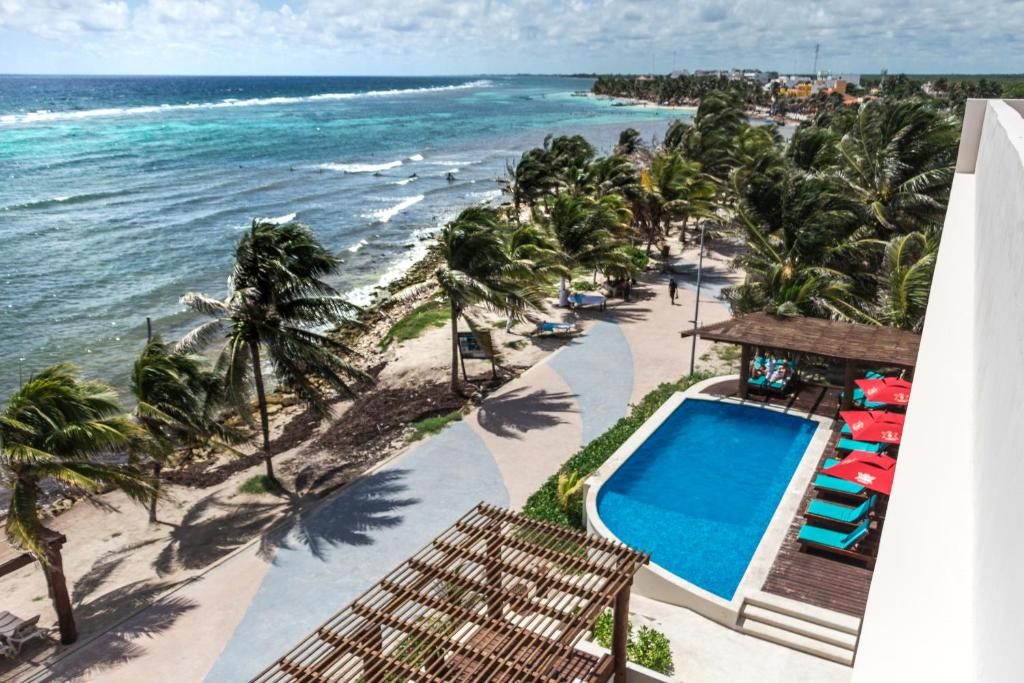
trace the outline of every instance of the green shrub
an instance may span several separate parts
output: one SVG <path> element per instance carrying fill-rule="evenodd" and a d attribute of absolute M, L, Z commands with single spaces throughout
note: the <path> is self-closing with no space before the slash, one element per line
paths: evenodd
<path fill-rule="evenodd" d="M 417 422 L 413 423 L 414 432 L 412 438 L 414 441 L 439 432 L 449 424 L 455 421 L 461 420 L 463 416 L 462 409 L 444 415 L 426 418 Z"/>
<path fill-rule="evenodd" d="M 635 640 L 629 643 L 628 650 L 628 659 L 638 664 L 652 670 L 665 675 L 671 675 L 675 669 L 669 640 L 663 633 L 643 625 L 638 631 Z"/>
<path fill-rule="evenodd" d="M 413 309 L 392 326 L 379 343 L 381 350 L 386 349 L 393 341 L 400 343 L 417 337 L 430 327 L 442 327 L 449 322 L 450 311 L 446 302 L 442 300 L 436 299 L 427 302 Z"/>
<path fill-rule="evenodd" d="M 583 477 L 596 470 L 673 394 L 686 389 L 698 382 L 708 378 L 706 374 L 696 373 L 673 383 L 663 383 L 653 390 L 632 408 L 628 416 L 621 419 L 607 431 L 586 445 L 563 464 L 558 473 L 554 474 L 536 491 L 529 497 L 523 509 L 526 515 L 542 520 L 577 529 L 583 529 L 582 516 L 582 497 L 575 497 L 565 509 L 559 499 L 558 479 L 560 474 Z"/>
<path fill-rule="evenodd" d="M 669 640 L 665 635 L 654 629 L 644 626 L 639 629 L 634 637 L 632 622 L 627 625 L 627 656 L 630 661 L 665 675 L 671 675 L 674 670 L 674 663 Z M 592 629 L 594 641 L 603 648 L 611 649 L 614 623 L 613 612 L 605 610 L 597 619 Z"/>

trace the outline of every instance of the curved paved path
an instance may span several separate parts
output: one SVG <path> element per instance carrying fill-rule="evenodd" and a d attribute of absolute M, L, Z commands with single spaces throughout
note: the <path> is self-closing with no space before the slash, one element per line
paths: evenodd
<path fill-rule="evenodd" d="M 427 543 L 479 501 L 507 507 L 508 497 L 499 468 L 481 440 L 466 423 L 461 421 L 347 489 L 315 510 L 305 524 L 299 524 L 275 555 L 263 582 L 227 646 L 205 680 L 213 682 L 248 680 L 313 629 L 376 582 L 384 574 Z"/>
<path fill-rule="evenodd" d="M 123 624 L 120 634 L 112 632 L 49 667 L 50 680 L 92 679 L 97 654 L 129 646 L 135 648 L 133 656 L 104 670 L 104 680 L 145 680 L 155 671 L 177 670 L 183 680 L 216 683 L 248 680 L 480 501 L 517 508 L 582 445 L 603 433 L 628 411 L 629 407 L 661 382 L 677 380 L 688 369 L 689 349 L 677 336 L 692 315 L 693 293 L 680 288 L 680 307 L 668 304 L 667 277 L 653 275 L 647 285 L 635 289 L 636 299 L 630 303 L 613 302 L 606 312 L 585 312 L 581 316 L 595 319 L 585 333 L 486 399 L 480 409 L 304 514 L 289 532 L 269 542 L 271 560 L 256 547 L 248 548 Z M 188 613 L 168 624 L 158 638 L 147 638 L 144 623 L 172 601 L 190 604 Z M 702 322 L 726 318 L 725 308 L 702 296 Z"/>

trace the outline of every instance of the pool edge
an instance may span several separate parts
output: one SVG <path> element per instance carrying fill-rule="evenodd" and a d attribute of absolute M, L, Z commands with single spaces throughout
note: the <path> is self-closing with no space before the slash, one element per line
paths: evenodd
<path fill-rule="evenodd" d="M 634 578 L 633 588 L 639 595 L 688 609 L 730 628 L 737 628 L 746 598 L 759 592 L 785 537 L 790 521 L 797 512 L 804 492 L 827 445 L 833 420 L 821 416 L 800 414 L 802 418 L 817 422 L 817 427 L 791 477 L 743 575 L 731 600 L 724 599 L 672 573 L 653 562 L 641 568 Z M 725 380 L 738 379 L 738 375 L 716 377 L 697 383 L 683 392 L 676 392 L 587 479 L 584 486 L 584 522 L 588 532 L 606 538 L 621 541 L 602 521 L 597 509 L 597 498 L 601 488 L 612 476 L 685 400 L 702 400 L 751 406 L 750 401 L 726 397 L 715 397 L 702 393 L 705 388 Z M 757 403 L 756 407 L 791 414 L 786 408 Z"/>

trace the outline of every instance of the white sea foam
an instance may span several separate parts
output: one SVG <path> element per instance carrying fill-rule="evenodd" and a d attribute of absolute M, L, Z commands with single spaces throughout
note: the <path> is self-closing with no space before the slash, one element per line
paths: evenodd
<path fill-rule="evenodd" d="M 403 186 L 415 181 L 419 178 L 415 177 L 409 177 L 407 178 L 392 182 L 391 184 L 399 186 Z"/>
<path fill-rule="evenodd" d="M 347 251 L 354 253 L 358 252 L 362 247 L 367 245 L 369 243 L 364 239 L 360 239 L 357 243 L 349 247 L 348 247 Z"/>
<path fill-rule="evenodd" d="M 356 287 L 345 294 L 346 298 L 353 303 L 360 306 L 368 306 L 373 302 L 376 292 L 402 277 L 408 270 L 425 256 L 430 244 L 429 238 L 439 232 L 442 226 L 455 218 L 457 211 L 451 210 L 441 216 L 435 225 L 413 231 L 407 244 L 408 248 L 404 249 L 401 255 L 393 261 L 374 284 Z"/>
<path fill-rule="evenodd" d="M 399 213 L 421 201 L 425 198 L 424 194 L 403 198 L 400 202 L 388 208 L 382 209 L 363 215 L 364 218 L 370 218 L 379 223 L 385 223 Z"/>
<path fill-rule="evenodd" d="M 310 102 L 343 100 L 370 97 L 383 97 L 448 91 L 493 86 L 490 80 L 479 80 L 457 85 L 404 89 L 395 89 L 354 93 L 327 93 L 309 96 L 295 97 L 275 97 L 242 99 L 228 98 L 214 102 L 150 105 L 131 107 L 112 107 L 73 111 L 62 111 L 40 110 L 28 113 L 0 115 L 0 124 L 25 124 L 66 120 L 74 120 L 100 117 L 154 114 L 183 110 L 282 105 Z"/>
<path fill-rule="evenodd" d="M 353 174 L 358 173 L 369 173 L 387 170 L 401 166 L 403 162 L 400 160 L 393 161 L 375 164 L 369 163 L 330 163 L 322 164 L 320 168 L 341 172 Z"/>
<path fill-rule="evenodd" d="M 297 215 L 295 212 L 276 217 L 262 218 L 263 221 L 277 225 L 280 225 L 294 221 Z"/>
<path fill-rule="evenodd" d="M 411 161 L 423 161 L 424 157 L 420 154 L 414 154 L 407 158 Z"/>

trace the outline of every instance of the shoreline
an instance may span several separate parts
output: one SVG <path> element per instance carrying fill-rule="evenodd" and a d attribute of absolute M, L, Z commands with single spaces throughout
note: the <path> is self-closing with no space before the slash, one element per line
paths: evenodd
<path fill-rule="evenodd" d="M 611 106 L 624 106 L 675 111 L 679 111 L 693 115 L 697 113 L 698 105 L 677 105 L 663 104 L 641 99 L 623 96 L 599 94 L 591 92 L 587 92 L 586 97 L 601 100 L 611 100 L 619 104 L 612 104 Z"/>

